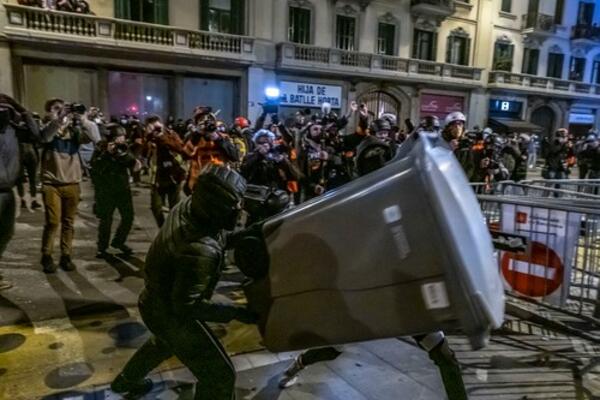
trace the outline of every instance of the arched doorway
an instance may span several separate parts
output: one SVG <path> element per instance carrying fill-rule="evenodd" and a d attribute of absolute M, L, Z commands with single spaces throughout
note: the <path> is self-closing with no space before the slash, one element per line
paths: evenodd
<path fill-rule="evenodd" d="M 543 129 L 541 133 L 543 137 L 549 136 L 552 132 L 555 124 L 555 113 L 550 107 L 546 106 L 541 106 L 533 111 L 531 115 L 531 123 L 539 126 Z"/>
<path fill-rule="evenodd" d="M 377 118 L 384 114 L 391 114 L 395 116 L 398 121 L 400 117 L 401 103 L 392 95 L 384 91 L 376 90 L 361 95 L 358 99 L 359 104 L 365 103 L 369 111 L 371 111 Z"/>

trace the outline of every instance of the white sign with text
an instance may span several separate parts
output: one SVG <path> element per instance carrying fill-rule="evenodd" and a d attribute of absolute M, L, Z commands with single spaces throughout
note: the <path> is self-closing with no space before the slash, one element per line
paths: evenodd
<path fill-rule="evenodd" d="M 325 102 L 330 103 L 333 109 L 337 109 L 341 108 L 342 94 L 342 86 L 325 85 L 296 82 L 282 81 L 279 86 L 281 99 L 280 98 L 280 106 L 313 107 L 318 108 Z"/>

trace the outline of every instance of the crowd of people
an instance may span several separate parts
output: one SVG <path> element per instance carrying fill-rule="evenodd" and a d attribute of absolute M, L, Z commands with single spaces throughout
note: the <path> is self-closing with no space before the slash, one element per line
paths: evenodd
<path fill-rule="evenodd" d="M 88 175 L 94 187 L 94 212 L 98 219 L 97 258 L 108 258 L 110 247 L 128 256 L 134 251 L 126 244 L 134 219 L 131 185 L 150 185 L 149 205 L 157 225 L 161 228 L 148 253 L 145 270 L 146 287 L 140 298 L 141 317 L 155 336 L 141 347 L 112 385 L 116 393 L 147 393 L 152 383 L 142 378 L 163 359 L 175 354 L 201 379 L 196 390 L 212 399 L 230 398 L 235 375 L 229 360 L 205 322 L 227 322 L 234 319 L 253 324 L 257 316 L 244 307 L 215 304 L 210 300 L 222 268 L 225 249 L 256 233 L 254 222 L 316 197 L 383 166 L 394 157 L 403 142 L 422 135 L 453 151 L 470 181 L 490 183 L 503 180 L 524 180 L 530 167 L 535 166 L 539 146 L 544 162 L 543 177 L 559 179 L 568 178 L 572 167 L 578 165 L 580 178 L 600 178 L 600 141 L 593 131 L 577 141 L 563 128 L 540 141 L 534 134 L 496 134 L 489 128 L 466 131 L 466 118 L 460 111 L 448 114 L 442 124 L 436 116 L 425 116 L 416 126 L 408 119 L 401 125 L 392 114 L 375 115 L 363 104 L 351 103 L 346 113 L 338 116 L 326 102 L 319 111 L 301 110 L 283 122 L 278 116 L 278 108 L 266 107 L 254 123 L 242 115 L 227 125 L 209 106 L 197 106 L 188 121 L 151 115 L 142 122 L 138 117 L 125 115 L 108 119 L 96 108 L 55 98 L 46 101 L 44 117 L 33 114 L 9 96 L 0 94 L 0 257 L 13 233 L 17 205 L 13 191 L 16 185 L 22 209 L 42 209 L 37 193 L 39 177 L 45 218 L 41 249 L 41 267 L 45 273 L 76 270 L 71 256 L 75 222 L 80 196 L 80 182 Z M 451 399 L 466 398 L 458 365 L 441 331 L 415 339 L 437 364 Z M 338 355 L 337 349 L 327 348 L 302 353 L 284 375 L 281 385 L 288 385 L 304 366 Z M 56 265 L 53 257 L 55 237 L 60 235 L 60 257 Z M 120 224 L 111 238 L 114 211 L 120 214 Z M 247 193 L 261 193 L 255 208 Z M 248 213 L 243 229 L 239 228 L 242 208 Z M 0 290 L 12 286 L 0 277 Z M 252 277 L 253 272 L 238 265 L 243 274 Z M 25 186 L 29 187 L 30 203 L 26 201 Z"/>
<path fill-rule="evenodd" d="M 110 246 L 129 255 L 132 251 L 125 243 L 135 217 L 129 184 L 151 184 L 150 208 L 158 226 L 164 225 L 166 212 L 174 207 L 183 197 L 192 193 L 201 170 L 207 165 L 219 165 L 238 170 L 249 184 L 267 188 L 286 204 L 295 205 L 336 188 L 377 167 L 394 156 L 399 146 L 415 131 L 443 137 L 454 152 L 471 182 L 519 181 L 526 178 L 528 170 L 534 167 L 539 152 L 544 160 L 542 177 L 552 179 L 567 179 L 573 166 L 578 165 L 579 179 L 600 177 L 600 140 L 594 131 L 576 140 L 563 128 L 540 140 L 535 134 L 495 134 L 491 128 L 464 130 L 459 134 L 450 131 L 455 122 L 466 123 L 465 116 L 459 112 L 449 114 L 442 125 L 436 116 L 425 116 L 416 127 L 409 119 L 401 126 L 393 114 L 376 116 L 363 104 L 352 103 L 345 114 L 337 115 L 326 102 L 320 111 L 300 110 L 284 121 L 279 120 L 277 111 L 266 108 L 253 124 L 244 116 L 237 117 L 230 124 L 218 119 L 210 106 L 198 106 L 187 121 L 170 117 L 165 121 L 153 114 L 142 121 L 135 115 L 124 115 L 107 119 L 98 108 L 52 99 L 46 101 L 44 118 L 28 111 L 8 96 L 1 95 L 0 110 L 7 112 L 8 128 L 14 130 L 18 144 L 18 173 L 15 181 L 22 208 L 41 209 L 42 205 L 38 200 L 38 181 L 40 177 L 46 220 L 42 243 L 41 263 L 45 272 L 52 273 L 57 269 L 52 257 L 54 237 L 60 231 L 61 254 L 59 265 L 68 270 L 76 268 L 71 259 L 73 228 L 79 197 L 79 183 L 83 177 L 91 177 L 95 191 L 95 212 L 99 220 L 97 257 L 104 259 Z M 114 211 L 119 210 L 121 221 L 115 237 L 110 239 Z M 25 200 L 26 185 L 29 190 L 30 204 Z M 351 119 L 357 128 L 348 127 Z"/>

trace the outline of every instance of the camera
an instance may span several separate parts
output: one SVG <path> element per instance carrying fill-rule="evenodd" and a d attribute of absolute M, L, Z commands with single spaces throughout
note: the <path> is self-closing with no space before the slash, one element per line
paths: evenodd
<path fill-rule="evenodd" d="M 65 105 L 65 109 L 69 111 L 71 113 L 82 115 L 87 111 L 87 109 L 85 105 L 80 103 L 66 103 Z"/>

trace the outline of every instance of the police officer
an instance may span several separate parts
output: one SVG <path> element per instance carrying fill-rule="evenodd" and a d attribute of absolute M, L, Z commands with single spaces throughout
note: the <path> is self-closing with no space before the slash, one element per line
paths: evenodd
<path fill-rule="evenodd" d="M 91 173 L 95 191 L 95 212 L 100 221 L 98 229 L 97 252 L 97 258 L 106 258 L 109 241 L 113 248 L 119 249 L 123 254 L 130 254 L 134 252 L 125 243 L 132 226 L 134 217 L 134 210 L 129 181 L 129 171 L 141 169 L 141 163 L 129 152 L 126 140 L 126 129 L 117 124 L 109 124 L 105 141 L 100 142 L 91 159 Z M 121 217 L 120 224 L 111 243 L 110 238 L 113 215 L 115 210 L 118 210 Z"/>
<path fill-rule="evenodd" d="M 225 167 L 209 165 L 198 178 L 195 192 L 172 210 L 147 254 L 145 270 L 145 288 L 140 296 L 139 305 L 141 316 L 153 335 L 133 356 L 111 385 L 113 391 L 130 396 L 140 396 L 152 389 L 152 381 L 143 378 L 164 360 L 174 355 L 197 377 L 195 399 L 216 400 L 230 400 L 234 398 L 235 370 L 225 351 L 207 325 L 206 321 L 226 323 L 234 319 L 247 323 L 256 322 L 256 315 L 244 307 L 218 304 L 210 300 L 221 273 L 224 263 L 223 229 L 230 230 L 234 228 L 241 209 L 242 197 L 246 188 L 246 182 L 238 173 Z"/>

